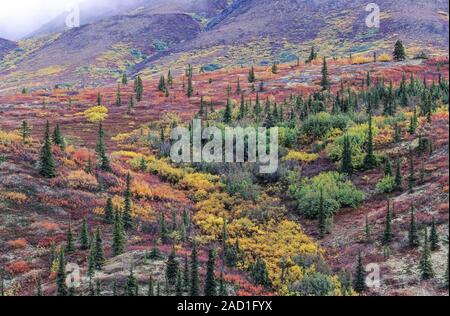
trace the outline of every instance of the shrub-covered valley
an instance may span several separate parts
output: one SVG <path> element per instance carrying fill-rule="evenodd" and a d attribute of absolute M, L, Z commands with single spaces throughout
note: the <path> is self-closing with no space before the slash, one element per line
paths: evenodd
<path fill-rule="evenodd" d="M 448 178 L 449 70 L 448 56 L 415 56 L 399 41 L 384 52 L 332 57 L 323 56 L 312 47 L 308 59 L 265 65 L 242 65 L 207 71 L 199 65 L 185 63 L 183 71 L 173 71 L 168 65 L 156 75 L 122 76 L 118 83 L 77 89 L 58 85 L 47 89 L 22 87 L 0 96 L 0 295 L 148 296 L 197 295 L 213 296 L 286 295 L 315 296 L 397 295 L 448 295 Z M 169 158 L 171 129 L 180 125 L 190 127 L 192 118 L 201 118 L 204 126 L 262 126 L 279 128 L 279 169 L 275 174 L 261 175 L 256 164 L 173 164 Z M 67 287 L 67 263 L 80 268 L 80 284 L 76 287 Z M 367 274 L 378 272 L 379 283 L 366 282 Z"/>

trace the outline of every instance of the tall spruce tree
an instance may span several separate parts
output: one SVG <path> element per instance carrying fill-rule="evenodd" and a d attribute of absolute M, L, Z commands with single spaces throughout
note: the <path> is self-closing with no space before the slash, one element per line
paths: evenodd
<path fill-rule="evenodd" d="M 44 138 L 43 142 L 44 142 L 43 146 L 41 150 L 40 161 L 40 174 L 44 177 L 48 178 L 52 178 L 56 176 L 56 166 L 52 151 L 52 142 L 50 136 L 50 126 L 47 120 Z"/>
<path fill-rule="evenodd" d="M 199 296 L 199 271 L 198 273 L 199 266 L 196 241 L 193 241 L 191 255 L 191 265 L 190 269 L 191 274 L 190 281 L 190 296 Z"/>
<path fill-rule="evenodd" d="M 376 158 L 374 154 L 373 139 L 372 119 L 372 115 L 373 114 L 369 113 L 368 127 L 367 148 L 366 155 L 364 159 L 364 167 L 369 170 L 374 168 L 377 166 L 377 162 Z"/>
<path fill-rule="evenodd" d="M 327 232 L 327 215 L 325 209 L 324 202 L 324 198 L 323 187 L 320 188 L 319 208 L 319 215 L 318 213 L 319 219 L 319 235 L 322 240 L 325 236 Z"/>
<path fill-rule="evenodd" d="M 131 176 L 129 172 L 127 175 L 126 184 L 126 188 L 124 194 L 124 198 L 123 221 L 123 225 L 125 229 L 129 229 L 132 228 L 133 224 L 132 213 L 132 203 L 131 180 Z"/>
<path fill-rule="evenodd" d="M 116 212 L 115 216 L 114 217 L 114 224 L 113 237 L 112 246 L 113 256 L 117 256 L 122 254 L 124 252 L 125 244 L 125 234 L 122 220 L 122 216 L 120 216 L 119 212 Z"/>
<path fill-rule="evenodd" d="M 440 240 L 437 230 L 436 219 L 437 218 L 433 217 L 432 222 L 430 234 L 430 247 L 431 251 L 435 251 L 439 249 L 439 238 Z"/>
<path fill-rule="evenodd" d="M 395 184 L 395 188 L 397 191 L 401 191 L 403 190 L 402 183 L 403 181 L 401 171 L 401 164 L 400 159 L 398 156 L 396 159 L 396 166 L 395 181 L 394 179 Z"/>
<path fill-rule="evenodd" d="M 410 247 L 418 247 L 420 243 L 417 229 L 417 225 L 416 220 L 415 211 L 413 206 L 411 206 L 410 217 L 410 225 L 408 234 L 409 244 Z"/>
<path fill-rule="evenodd" d="M 387 201 L 387 211 L 385 221 L 385 225 L 383 237 L 383 244 L 385 244 L 386 245 L 391 243 L 393 239 L 392 226 L 392 215 L 389 201 Z"/>
<path fill-rule="evenodd" d="M 352 153 L 351 148 L 351 144 L 350 139 L 348 135 L 344 135 L 344 141 L 342 157 L 341 168 L 341 172 L 346 174 L 348 175 L 352 175 L 353 173 Z"/>
<path fill-rule="evenodd" d="M 395 61 L 402 61 L 406 59 L 406 54 L 405 49 L 401 40 L 398 40 L 395 44 L 393 55 Z"/>
<path fill-rule="evenodd" d="M 321 82 L 320 84 L 322 88 L 323 91 L 328 90 L 330 87 L 330 83 L 329 79 L 327 61 L 325 57 L 323 59 L 322 72 L 321 70 L 322 76 Z"/>
<path fill-rule="evenodd" d="M 431 260 L 431 255 L 427 229 L 425 229 L 424 234 L 424 241 L 423 243 L 421 256 L 419 264 L 419 269 L 421 273 L 422 279 L 427 280 L 432 278 L 435 276 L 434 271 Z"/>
<path fill-rule="evenodd" d="M 86 218 L 84 218 L 82 223 L 82 227 L 81 227 L 79 240 L 81 249 L 84 250 L 90 249 L 89 248 L 89 231 L 87 222 Z"/>
<path fill-rule="evenodd" d="M 208 297 L 215 296 L 217 295 L 217 286 L 214 274 L 215 264 L 215 257 L 216 255 L 213 249 L 209 249 L 208 256 L 207 269 L 205 282 L 204 295 Z"/>
<path fill-rule="evenodd" d="M 111 197 L 108 197 L 107 200 L 104 210 L 104 221 L 109 224 L 112 224 L 114 221 L 114 209 L 113 202 Z"/>
<path fill-rule="evenodd" d="M 100 161 L 100 168 L 104 171 L 108 172 L 112 170 L 111 169 L 109 159 L 106 152 L 106 147 L 104 143 L 104 136 L 103 126 L 101 122 L 99 124 L 98 133 L 98 137 L 96 147 L 96 152 L 98 157 Z"/>
<path fill-rule="evenodd" d="M 103 241 L 101 236 L 101 232 L 99 227 L 97 227 L 94 239 L 95 247 L 94 259 L 95 261 L 95 267 L 97 270 L 101 270 L 105 261 L 103 246 Z"/>
<path fill-rule="evenodd" d="M 169 255 L 168 259 L 166 263 L 166 279 L 168 283 L 168 285 L 172 287 L 176 284 L 177 278 L 178 273 L 179 275 L 179 264 L 176 258 L 176 256 L 175 245 L 173 245 L 171 253 Z"/>
<path fill-rule="evenodd" d="M 365 280 L 365 274 L 366 272 L 363 263 L 362 253 L 363 252 L 359 251 L 354 276 L 354 280 L 353 287 L 356 292 L 361 293 L 365 292 L 367 290 L 367 286 Z"/>
<path fill-rule="evenodd" d="M 64 248 L 61 248 L 59 255 L 58 266 L 56 282 L 57 284 L 57 296 L 67 296 L 68 292 L 68 290 L 66 284 L 66 278 L 65 265 L 66 265 L 64 253 Z"/>
<path fill-rule="evenodd" d="M 67 253 L 72 253 L 76 250 L 75 249 L 74 243 L 72 230 L 71 226 L 71 223 L 69 223 L 67 232 L 66 236 L 66 240 L 65 251 Z"/>
<path fill-rule="evenodd" d="M 128 276 L 125 289 L 125 295 L 131 297 L 138 296 L 138 284 L 137 280 L 134 275 L 133 268 L 132 266 L 130 269 L 130 271 L 129 276 Z"/>

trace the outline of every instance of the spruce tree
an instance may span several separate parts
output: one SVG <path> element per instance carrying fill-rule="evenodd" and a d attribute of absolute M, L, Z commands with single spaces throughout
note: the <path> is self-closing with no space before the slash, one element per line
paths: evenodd
<path fill-rule="evenodd" d="M 43 296 L 42 284 L 42 280 L 40 274 L 37 278 L 36 283 L 36 293 L 35 293 L 37 297 L 39 297 Z"/>
<path fill-rule="evenodd" d="M 21 126 L 19 130 L 19 134 L 22 139 L 22 141 L 25 145 L 27 143 L 29 138 L 31 134 L 31 130 L 27 122 L 28 121 L 24 121 L 26 120 L 22 121 Z"/>
<path fill-rule="evenodd" d="M 59 254 L 58 266 L 56 282 L 57 284 L 57 296 L 67 296 L 68 292 L 68 290 L 66 284 L 66 280 L 65 263 L 66 265 L 64 254 L 64 250 L 62 247 Z"/>
<path fill-rule="evenodd" d="M 113 202 L 111 197 L 108 197 L 104 210 L 104 221 L 109 224 L 113 223 L 114 221 L 114 209 Z"/>
<path fill-rule="evenodd" d="M 180 271 L 177 271 L 176 281 L 175 288 L 175 296 L 181 297 L 182 295 L 183 297 L 183 289 L 181 273 Z"/>
<path fill-rule="evenodd" d="M 424 236 L 424 242 L 422 247 L 423 247 L 421 255 L 421 257 L 419 265 L 419 269 L 421 273 L 422 279 L 427 280 L 433 278 L 435 276 L 431 260 L 431 255 L 428 237 L 428 233 L 427 229 L 425 229 Z"/>
<path fill-rule="evenodd" d="M 392 228 L 392 215 L 390 207 L 390 203 L 391 202 L 387 201 L 387 212 L 385 220 L 385 225 L 383 239 L 383 244 L 387 245 L 387 244 L 391 243 L 393 239 Z"/>
<path fill-rule="evenodd" d="M 125 229 L 129 229 L 132 228 L 133 224 L 132 213 L 132 204 L 131 197 L 132 199 L 131 184 L 131 176 L 128 172 L 126 182 L 126 189 L 124 193 L 124 198 L 123 221 L 123 225 Z"/>
<path fill-rule="evenodd" d="M 410 225 L 408 234 L 409 244 L 410 247 L 415 247 L 419 246 L 419 238 L 417 229 L 417 225 L 416 220 L 415 211 L 413 206 L 411 206 L 410 221 Z"/>
<path fill-rule="evenodd" d="M 154 296 L 153 280 L 152 276 L 150 276 L 148 281 L 148 285 L 147 296 Z"/>
<path fill-rule="evenodd" d="M 94 239 L 95 247 L 94 259 L 95 261 L 95 267 L 97 270 L 101 270 L 105 260 L 103 248 L 103 240 L 102 242 L 101 232 L 99 227 L 97 227 Z"/>
<path fill-rule="evenodd" d="M 166 279 L 168 283 L 169 286 L 173 286 L 175 285 L 177 280 L 177 276 L 179 272 L 179 264 L 177 260 L 176 261 L 176 256 L 175 245 L 173 245 L 171 253 L 169 255 L 168 259 L 166 263 Z"/>
<path fill-rule="evenodd" d="M 406 54 L 405 49 L 401 40 L 398 40 L 395 44 L 393 55 L 395 61 L 402 61 L 406 59 Z"/>
<path fill-rule="evenodd" d="M 232 115 L 231 100 L 229 99 L 228 98 L 227 102 L 225 110 L 224 109 L 223 122 L 226 124 L 231 124 L 232 119 Z"/>
<path fill-rule="evenodd" d="M 128 296 L 132 297 L 134 296 L 138 296 L 138 284 L 133 271 L 133 267 L 130 268 L 130 273 L 127 279 L 125 290 L 125 295 Z"/>
<path fill-rule="evenodd" d="M 82 250 L 86 250 L 89 249 L 89 232 L 86 218 L 83 219 L 83 220 L 79 238 L 80 246 Z"/>
<path fill-rule="evenodd" d="M 61 132 L 60 125 L 59 124 L 55 124 L 57 125 L 55 126 L 52 138 L 53 144 L 59 146 L 63 151 L 65 148 L 65 142 L 64 137 L 63 137 Z"/>
<path fill-rule="evenodd" d="M 165 215 L 166 214 L 162 213 L 160 218 L 159 225 L 161 227 L 159 227 L 161 239 L 161 241 L 163 244 L 167 244 L 169 241 L 169 230 L 167 229 L 166 218 L 165 220 Z"/>
<path fill-rule="evenodd" d="M 349 136 L 345 135 L 347 136 L 344 136 L 344 140 L 342 157 L 341 168 L 341 172 L 346 174 L 348 175 L 352 175 L 353 173 L 352 153 L 351 148 L 351 144 Z"/>
<path fill-rule="evenodd" d="M 215 253 L 213 249 L 209 249 L 207 267 L 206 277 L 205 282 L 204 295 L 208 297 L 215 296 L 217 295 L 216 282 L 214 274 L 215 264 Z"/>
<path fill-rule="evenodd" d="M 267 268 L 265 263 L 261 258 L 257 258 L 257 259 L 250 269 L 250 274 L 255 283 L 262 286 L 266 287 L 270 287 L 271 283 L 268 274 Z"/>
<path fill-rule="evenodd" d="M 430 247 L 431 251 L 435 251 L 439 249 L 439 238 L 440 240 L 437 230 L 436 220 L 435 217 L 433 217 L 432 222 L 430 234 Z"/>
<path fill-rule="evenodd" d="M 109 159 L 106 153 L 106 147 L 104 143 L 104 135 L 103 126 L 101 122 L 99 123 L 98 136 L 96 147 L 96 152 L 98 157 L 100 161 L 100 168 L 104 171 L 108 172 L 112 170 L 111 169 Z"/>
<path fill-rule="evenodd" d="M 199 296 L 199 282 L 198 265 L 199 265 L 198 261 L 197 246 L 196 241 L 193 241 L 191 255 L 191 267 L 190 288 L 190 296 Z"/>
<path fill-rule="evenodd" d="M 408 184 L 409 190 L 412 191 L 414 187 L 416 179 L 414 168 L 414 165 L 413 152 L 411 147 L 409 150 L 409 169 Z"/>
<path fill-rule="evenodd" d="M 56 167 L 52 151 L 52 144 L 50 136 L 50 128 L 49 123 L 47 120 L 44 138 L 43 142 L 44 142 L 43 146 L 41 150 L 40 161 L 40 174 L 44 177 L 48 178 L 52 178 L 56 176 Z"/>
<path fill-rule="evenodd" d="M 226 288 L 224 277 L 224 274 L 222 270 L 221 272 L 219 282 L 219 291 L 218 295 L 222 297 L 224 297 L 228 295 Z"/>
<path fill-rule="evenodd" d="M 322 88 L 323 91 L 328 90 L 330 87 L 330 83 L 328 75 L 328 70 L 327 61 L 325 57 L 323 59 L 322 72 L 321 70 L 322 76 L 321 82 L 320 84 Z"/>
<path fill-rule="evenodd" d="M 158 86 L 158 90 L 161 92 L 165 92 L 166 88 L 166 85 L 164 76 L 161 76 L 159 82 Z"/>
<path fill-rule="evenodd" d="M 364 167 L 368 170 L 375 168 L 377 166 L 377 162 L 376 158 L 374 154 L 373 141 L 372 118 L 372 116 L 370 112 L 369 114 L 368 131 L 367 146 L 367 150 L 366 155 L 364 159 Z"/>
<path fill-rule="evenodd" d="M 66 236 L 66 241 L 65 252 L 68 253 L 72 253 L 76 250 L 75 249 L 73 238 L 73 235 L 71 225 L 71 223 L 69 223 L 69 224 Z"/>
<path fill-rule="evenodd" d="M 356 269 L 355 270 L 353 287 L 356 292 L 361 293 L 365 292 L 367 290 L 367 286 L 365 280 L 365 274 L 366 272 L 363 263 L 362 253 L 360 250 L 358 254 Z"/>
<path fill-rule="evenodd" d="M 368 215 L 366 215 L 365 220 L 365 239 L 366 243 L 370 243 L 372 239 L 371 238 L 371 229 L 369 220 Z"/>
<path fill-rule="evenodd" d="M 188 291 L 190 283 L 189 268 L 188 258 L 186 254 L 184 258 L 183 275 L 183 285 L 184 291 Z"/>
<path fill-rule="evenodd" d="M 188 83 L 187 94 L 188 98 L 192 97 L 194 93 L 193 83 L 192 78 L 192 76 L 189 76 L 188 79 Z"/>
<path fill-rule="evenodd" d="M 102 97 L 100 93 L 101 92 L 98 92 L 97 97 L 97 105 L 100 106 L 102 105 Z"/>
<path fill-rule="evenodd" d="M 119 107 L 122 105 L 121 91 L 120 86 L 121 85 L 118 85 L 116 94 L 115 105 Z"/>
<path fill-rule="evenodd" d="M 248 78 L 248 82 L 250 83 L 254 83 L 256 80 L 255 72 L 254 67 L 253 65 L 249 71 Z"/>
<path fill-rule="evenodd" d="M 402 191 L 403 189 L 402 185 L 402 181 L 401 166 L 400 158 L 398 156 L 396 159 L 396 166 L 395 183 L 395 187 L 397 191 Z"/>
<path fill-rule="evenodd" d="M 117 256 L 122 254 L 124 250 L 125 242 L 125 235 L 123 225 L 122 218 L 118 212 L 116 212 L 116 214 L 114 218 L 114 224 L 113 237 L 112 246 L 113 256 Z"/>
<path fill-rule="evenodd" d="M 123 85 L 127 85 L 128 84 L 128 80 L 127 75 L 126 73 L 123 73 L 121 82 L 122 82 Z"/>
<path fill-rule="evenodd" d="M 392 166 L 391 161 L 389 157 L 386 157 L 384 168 L 384 176 L 387 177 L 392 177 L 393 175 L 392 170 Z"/>

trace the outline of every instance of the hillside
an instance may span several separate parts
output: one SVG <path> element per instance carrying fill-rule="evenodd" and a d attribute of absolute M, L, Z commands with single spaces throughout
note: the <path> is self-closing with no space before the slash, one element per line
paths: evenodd
<path fill-rule="evenodd" d="M 4 56 L 12 50 L 18 46 L 13 42 L 5 39 L 0 38 L 0 61 L 2 60 Z"/>

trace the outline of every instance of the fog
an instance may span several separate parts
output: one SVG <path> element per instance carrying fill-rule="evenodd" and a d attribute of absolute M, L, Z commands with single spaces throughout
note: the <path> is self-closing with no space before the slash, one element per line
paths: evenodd
<path fill-rule="evenodd" d="M 12 40 L 18 40 L 28 35 L 46 23 L 50 21 L 59 15 L 67 11 L 71 4 L 79 3 L 83 10 L 91 10 L 94 12 L 102 8 L 114 9 L 114 7 L 144 2 L 145 0 L 3 0 L 0 4 L 0 37 Z M 146 0 L 153 1 L 155 0 Z"/>

